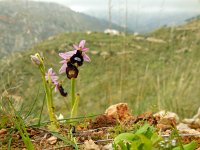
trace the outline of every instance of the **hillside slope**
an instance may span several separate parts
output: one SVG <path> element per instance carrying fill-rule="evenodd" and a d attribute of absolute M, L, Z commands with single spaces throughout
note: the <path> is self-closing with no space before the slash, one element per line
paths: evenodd
<path fill-rule="evenodd" d="M 39 44 L 28 51 L 20 53 L 16 53 L 6 59 L 1 60 L 0 82 L 2 95 L 9 94 L 16 97 L 22 97 L 25 103 L 30 105 L 37 94 L 37 90 L 40 90 L 39 99 L 37 104 L 41 107 L 42 104 L 43 94 L 41 79 L 37 67 L 32 64 L 29 56 L 39 51 L 45 58 L 45 62 L 49 67 L 53 67 L 58 72 L 60 59 L 57 53 L 70 50 L 73 43 L 77 43 L 82 39 L 86 39 L 87 45 L 91 50 L 88 54 L 91 58 L 91 63 L 85 63 L 80 71 L 80 75 L 77 81 L 77 91 L 81 94 L 81 99 L 79 113 L 100 113 L 111 104 L 119 102 L 128 102 L 134 113 L 139 113 L 150 110 L 155 111 L 165 109 L 177 112 L 180 116 L 185 117 L 192 116 L 199 106 L 200 88 L 200 53 L 199 49 L 200 43 L 200 30 L 191 26 L 195 24 L 197 20 L 188 24 L 175 28 L 163 28 L 156 31 L 145 37 L 140 35 L 112 36 L 101 33 L 93 33 L 89 35 L 84 33 L 67 33 L 56 36 Z M 67 113 L 66 103 L 69 103 L 70 98 L 64 99 L 57 93 L 55 99 L 56 107 L 56 111 Z M 59 76 L 64 82 L 64 86 L 69 93 L 70 91 L 70 82 L 66 79 L 65 75 Z"/>
<path fill-rule="evenodd" d="M 70 32 L 89 31 L 87 30 L 94 31 L 103 31 L 108 28 L 109 23 L 103 20 L 99 20 L 95 18 L 81 13 L 75 12 L 68 8 L 54 3 L 32 2 L 31 1 L 25 2 L 12 2 L 0 1 L 0 57 L 13 51 L 25 49 L 29 48 L 33 45 L 48 37 L 59 33 L 66 32 Z M 123 30 L 119 26 L 113 25 L 113 28 L 120 30 Z"/>

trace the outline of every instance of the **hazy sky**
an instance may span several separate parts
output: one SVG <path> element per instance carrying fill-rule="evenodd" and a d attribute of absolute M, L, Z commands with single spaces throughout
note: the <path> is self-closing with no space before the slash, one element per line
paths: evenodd
<path fill-rule="evenodd" d="M 194 11 L 200 12 L 200 0 L 127 0 L 128 2 L 128 8 L 129 10 L 140 9 L 140 11 L 156 11 L 161 9 L 165 11 Z M 93 10 L 103 10 L 107 9 L 108 5 L 108 0 L 36 0 L 39 1 L 54 2 L 62 4 L 69 7 L 74 10 L 77 11 L 83 12 Z M 111 0 L 112 2 L 113 9 L 114 9 L 125 2 L 125 0 Z"/>

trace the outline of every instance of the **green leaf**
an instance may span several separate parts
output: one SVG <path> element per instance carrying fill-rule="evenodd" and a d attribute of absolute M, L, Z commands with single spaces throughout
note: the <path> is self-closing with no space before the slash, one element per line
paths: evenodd
<path fill-rule="evenodd" d="M 10 150 L 11 150 L 12 138 L 10 138 L 8 142 L 8 146 L 7 149 Z"/>
<path fill-rule="evenodd" d="M 63 141 L 64 141 L 65 144 L 68 144 L 74 147 L 76 149 L 74 150 L 78 150 L 78 149 L 77 145 L 73 142 L 67 139 L 56 132 L 51 132 L 51 134 L 57 137 Z"/>
<path fill-rule="evenodd" d="M 151 150 L 152 148 L 152 143 L 150 139 L 148 139 L 145 135 L 141 134 L 138 134 L 140 135 L 136 135 L 140 138 L 142 145 L 141 146 L 141 150 Z"/>
<path fill-rule="evenodd" d="M 163 137 L 159 136 L 155 131 L 151 137 L 152 144 L 154 145 L 159 144 L 157 143 L 163 139 L 161 138 Z"/>
<path fill-rule="evenodd" d="M 150 126 L 147 130 L 145 134 L 144 134 L 147 138 L 151 139 L 151 138 L 154 133 L 153 127 Z"/>
<path fill-rule="evenodd" d="M 127 146 L 127 143 L 125 143 L 122 141 L 121 140 L 118 144 L 122 150 L 129 150 Z"/>
<path fill-rule="evenodd" d="M 137 141 L 133 141 L 131 144 L 131 146 L 130 150 L 138 150 L 139 145 L 141 145 L 141 141 L 139 140 L 135 140 Z"/>
<path fill-rule="evenodd" d="M 151 126 L 148 124 L 146 124 L 144 125 L 137 130 L 135 134 L 145 134 L 149 128 Z"/>
<path fill-rule="evenodd" d="M 195 150 L 197 147 L 197 142 L 195 141 L 194 141 L 190 142 L 190 143 L 183 146 L 184 148 L 184 150 Z M 174 150 L 181 150 L 181 147 L 179 146 L 174 148 L 172 149 Z"/>
<path fill-rule="evenodd" d="M 114 140 L 114 143 L 117 144 L 122 141 L 127 140 L 125 141 L 130 141 L 131 142 L 134 138 L 136 136 L 132 133 L 121 133 L 123 134 L 119 134 Z"/>
<path fill-rule="evenodd" d="M 143 125 L 141 128 L 140 128 L 137 130 L 135 134 L 144 134 L 147 138 L 151 138 L 151 136 L 152 136 L 154 132 L 153 127 L 148 124 Z"/>
<path fill-rule="evenodd" d="M 0 118 L 0 128 L 3 128 L 8 121 L 8 117 L 6 116 L 4 116 Z"/>
<path fill-rule="evenodd" d="M 117 147 L 117 146 L 113 141 L 112 147 L 114 150 L 118 150 Z"/>

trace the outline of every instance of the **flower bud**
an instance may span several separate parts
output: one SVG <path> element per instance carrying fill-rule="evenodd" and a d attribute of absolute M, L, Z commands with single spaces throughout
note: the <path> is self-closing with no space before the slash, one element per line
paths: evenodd
<path fill-rule="evenodd" d="M 37 65 L 39 65 L 43 63 L 43 61 L 39 54 L 37 53 L 34 55 L 32 55 L 30 56 L 33 63 Z"/>

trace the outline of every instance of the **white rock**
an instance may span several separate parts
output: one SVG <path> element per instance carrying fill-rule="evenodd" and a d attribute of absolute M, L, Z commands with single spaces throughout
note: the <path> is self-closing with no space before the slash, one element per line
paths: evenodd
<path fill-rule="evenodd" d="M 50 143 L 48 144 L 51 144 L 52 145 L 56 143 L 57 141 L 57 137 L 53 136 L 52 136 L 46 140 Z"/>
<path fill-rule="evenodd" d="M 103 31 L 105 32 L 103 33 L 108 34 L 115 35 L 119 35 L 119 31 L 118 31 L 114 29 L 107 29 Z"/>
<path fill-rule="evenodd" d="M 193 115 L 193 119 L 198 119 L 196 118 L 200 119 L 200 106 L 197 113 L 194 117 Z"/>
<path fill-rule="evenodd" d="M 106 109 L 105 113 L 107 116 L 121 120 L 126 120 L 130 115 L 128 108 L 128 104 L 126 103 L 117 103 L 119 104 L 112 105 L 108 108 Z"/>
<path fill-rule="evenodd" d="M 160 111 L 152 116 L 156 117 L 160 117 L 161 121 L 163 119 L 173 119 L 174 118 L 178 124 L 179 120 L 179 118 L 177 114 L 176 113 L 163 110 L 161 111 Z"/>
<path fill-rule="evenodd" d="M 191 126 L 195 128 L 199 128 L 200 126 L 200 106 L 197 113 L 197 114 L 192 117 L 193 118 L 188 119 L 188 118 L 183 120 L 184 123 L 189 124 L 189 126 Z"/>
<path fill-rule="evenodd" d="M 102 150 L 113 150 L 112 143 L 110 143 L 102 147 Z"/>
<path fill-rule="evenodd" d="M 187 124 L 181 123 L 180 122 L 177 126 L 177 128 L 179 131 L 184 130 L 190 129 L 190 128 Z"/>
<path fill-rule="evenodd" d="M 58 120 L 63 120 L 59 122 L 64 123 L 66 121 L 61 119 L 64 119 L 64 116 L 60 113 L 58 117 L 56 114 L 56 119 Z"/>
<path fill-rule="evenodd" d="M 83 147 L 84 145 L 84 148 L 82 149 L 87 150 L 100 150 L 99 146 L 95 144 L 93 140 L 88 140 L 90 141 L 86 140 L 84 143 Z"/>

